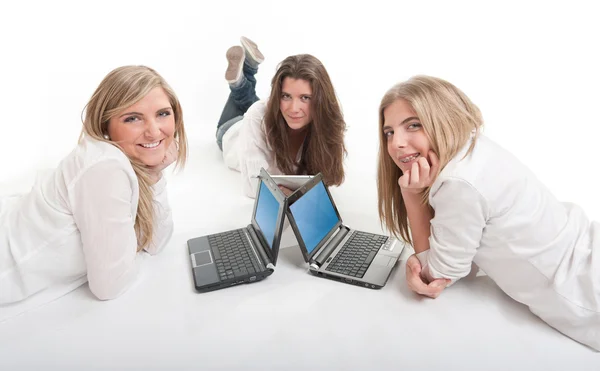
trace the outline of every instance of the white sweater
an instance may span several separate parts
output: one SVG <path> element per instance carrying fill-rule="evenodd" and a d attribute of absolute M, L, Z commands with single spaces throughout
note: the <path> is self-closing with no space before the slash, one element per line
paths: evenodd
<path fill-rule="evenodd" d="M 225 164 L 230 168 L 241 172 L 242 181 L 244 194 L 254 199 L 257 189 L 257 182 L 256 178 L 260 173 L 261 166 L 271 175 L 282 174 L 277 165 L 271 148 L 267 143 L 265 127 L 263 121 L 267 105 L 266 101 L 256 101 L 248 110 L 245 114 L 243 119 L 228 129 L 223 138 L 223 155 Z"/>
<path fill-rule="evenodd" d="M 518 159 L 483 135 L 478 139 L 472 154 L 462 160 L 468 145 L 445 167 L 432 186 L 429 201 L 436 213 L 431 223 L 430 249 L 418 255 L 424 267 L 423 272 L 429 278 L 448 278 L 456 280 L 468 275 L 472 260 L 495 281 L 501 289 L 514 299 L 528 306 L 532 312 L 552 326 L 570 337 L 600 351 L 600 223 L 589 221 L 580 207 L 558 201 L 550 192 Z"/>
<path fill-rule="evenodd" d="M 137 272 L 137 240 L 134 227 L 139 195 L 138 180 L 128 159 L 119 149 L 107 143 L 85 138 L 60 164 L 50 175 L 37 181 L 30 193 L 0 203 L 0 321 L 18 313 L 62 296 L 87 281 L 92 292 L 100 299 L 110 299 L 118 296 L 133 283 Z M 163 177 L 154 187 L 155 226 L 153 239 L 146 251 L 151 254 L 156 254 L 163 248 L 170 237 L 173 229 L 171 214 L 167 200 L 166 181 Z"/>

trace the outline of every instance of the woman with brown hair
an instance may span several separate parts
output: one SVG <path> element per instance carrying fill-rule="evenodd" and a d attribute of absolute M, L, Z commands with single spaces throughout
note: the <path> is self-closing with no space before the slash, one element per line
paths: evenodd
<path fill-rule="evenodd" d="M 343 158 L 346 152 L 344 143 L 345 121 L 331 81 L 323 64 L 314 56 L 305 54 L 288 57 L 281 62 L 271 82 L 271 93 L 267 101 L 260 101 L 255 92 L 256 81 L 254 77 L 264 57 L 253 42 L 242 36 L 241 41 L 243 47 L 233 46 L 226 53 L 229 64 L 226 75 L 231 92 L 218 124 L 216 136 L 227 166 L 242 173 L 244 193 L 253 198 L 256 192 L 256 178 L 262 166 L 271 174 L 315 174 L 321 172 L 327 185 L 340 185 L 344 179 Z"/>
<path fill-rule="evenodd" d="M 29 194 L 0 199 L 0 313 L 4 316 L 15 314 L 63 295 L 88 281 L 91 292 L 101 300 L 116 298 L 135 281 L 140 251 L 156 254 L 166 245 L 174 229 L 165 187 L 166 181 L 162 174 L 163 169 L 175 161 L 182 167 L 186 161 L 187 149 L 181 106 L 173 90 L 157 72 L 145 66 L 126 66 L 115 69 L 104 78 L 87 104 L 79 143 L 51 174 L 38 180 Z"/>

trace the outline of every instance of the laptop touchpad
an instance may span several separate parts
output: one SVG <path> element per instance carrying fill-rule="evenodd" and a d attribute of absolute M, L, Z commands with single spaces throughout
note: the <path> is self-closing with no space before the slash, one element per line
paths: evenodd
<path fill-rule="evenodd" d="M 396 259 L 386 256 L 381 255 L 377 255 L 373 261 L 373 265 L 374 264 L 381 266 L 389 267 L 394 266 L 395 262 L 396 264 Z"/>
<path fill-rule="evenodd" d="M 197 253 L 193 254 L 194 264 L 194 268 L 212 263 L 212 259 L 210 254 L 209 251 L 204 251 Z"/>

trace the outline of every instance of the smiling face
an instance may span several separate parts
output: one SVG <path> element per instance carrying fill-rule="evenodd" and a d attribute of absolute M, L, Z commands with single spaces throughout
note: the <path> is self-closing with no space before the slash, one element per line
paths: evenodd
<path fill-rule="evenodd" d="M 155 166 L 161 164 L 173 139 L 175 130 L 175 120 L 172 108 L 168 97 L 161 87 L 155 87 L 144 98 L 111 118 L 108 125 L 107 133 L 111 141 L 118 143 L 127 155 L 147 166 Z"/>
<path fill-rule="evenodd" d="M 308 81 L 301 79 L 296 79 L 289 77 L 285 77 L 282 83 L 280 103 L 280 110 L 288 126 L 292 130 L 301 130 L 307 127 L 312 122 L 311 111 L 312 88 Z"/>
<path fill-rule="evenodd" d="M 384 110 L 384 124 L 382 130 L 387 142 L 387 147 L 388 153 L 394 162 L 400 169 L 403 173 L 410 169 L 413 163 L 417 161 L 420 157 L 427 157 L 431 146 L 418 117 L 408 102 L 403 99 L 398 99 Z"/>

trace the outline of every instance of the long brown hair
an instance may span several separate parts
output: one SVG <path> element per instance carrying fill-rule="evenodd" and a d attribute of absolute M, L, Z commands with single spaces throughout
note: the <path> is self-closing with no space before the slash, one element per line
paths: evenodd
<path fill-rule="evenodd" d="M 377 182 L 378 192 L 378 207 L 380 220 L 390 232 L 408 242 L 412 242 L 410 237 L 406 207 L 397 180 L 402 176 L 402 172 L 387 152 L 387 139 L 383 132 L 385 109 L 397 100 L 402 99 L 408 102 L 417 115 L 433 150 L 440 159 L 440 172 L 448 163 L 466 144 L 473 134 L 473 139 L 468 150 L 467 155 L 473 150 L 479 133 L 483 124 L 483 120 L 480 111 L 463 92 L 447 81 L 438 78 L 427 76 L 415 76 L 408 80 L 395 85 L 385 93 L 379 108 L 379 135 L 380 141 Z M 423 191 L 423 203 L 429 205 L 428 199 L 430 186 Z"/>
<path fill-rule="evenodd" d="M 187 156 L 187 140 L 184 128 L 182 109 L 177 97 L 172 89 L 158 73 L 152 69 L 144 66 L 123 66 L 113 70 L 104 78 L 90 99 L 85 108 L 85 115 L 80 141 L 86 136 L 111 144 L 122 150 L 118 144 L 104 137 L 107 132 L 110 119 L 128 107 L 138 102 L 156 87 L 161 87 L 167 96 L 173 110 L 175 122 L 175 132 L 174 137 L 179 149 L 178 156 L 176 162 L 176 169 L 184 166 Z M 134 227 L 138 242 L 138 252 L 152 241 L 154 225 L 153 192 L 148 171 L 145 165 L 129 157 L 138 180 L 139 186 L 139 198 Z"/>
<path fill-rule="evenodd" d="M 346 126 L 341 109 L 328 73 L 322 63 L 312 55 L 303 54 L 288 57 L 281 62 L 271 83 L 271 92 L 267 105 L 264 121 L 266 131 L 267 141 L 273 150 L 278 168 L 285 174 L 315 174 L 321 171 L 326 185 L 340 185 L 344 179 L 343 159 L 346 153 L 344 142 L 344 135 Z M 287 77 L 304 80 L 310 83 L 312 89 L 311 108 L 312 121 L 309 125 L 299 164 L 290 154 L 290 142 L 287 124 L 280 110 L 280 102 L 282 95 L 282 82 Z"/>

